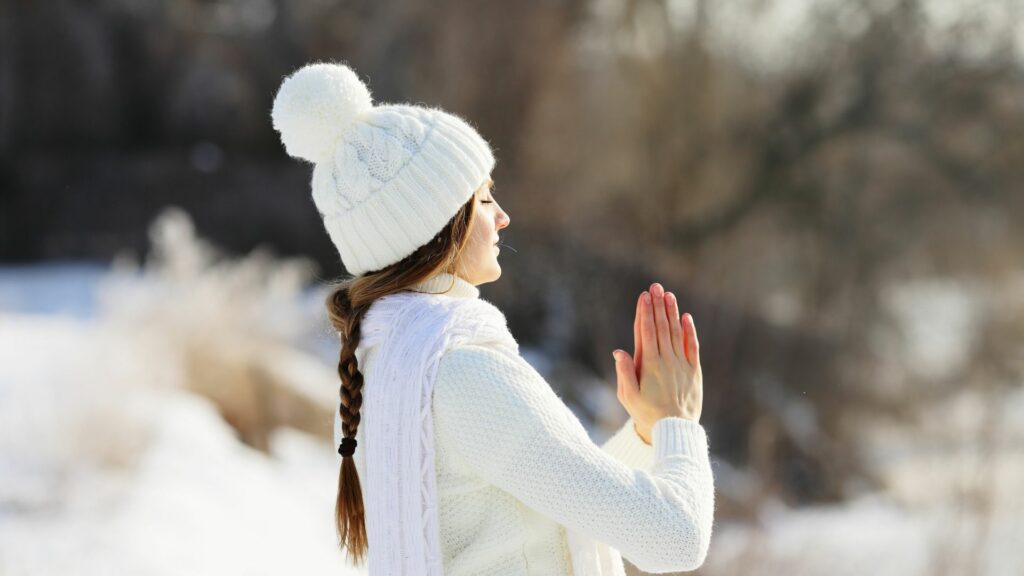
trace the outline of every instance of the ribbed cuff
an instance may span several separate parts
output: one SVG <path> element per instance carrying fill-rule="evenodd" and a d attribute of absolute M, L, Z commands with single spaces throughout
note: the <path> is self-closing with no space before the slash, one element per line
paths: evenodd
<path fill-rule="evenodd" d="M 652 434 L 652 441 L 655 458 L 659 460 L 667 456 L 682 454 L 700 458 L 708 456 L 708 441 L 706 433 L 702 425 L 695 421 L 679 417 L 666 417 L 657 421 L 653 427 Z"/>
<path fill-rule="evenodd" d="M 650 469 L 654 460 L 654 447 L 645 443 L 636 432 L 633 419 L 629 418 L 619 430 L 602 445 L 603 449 L 623 462 L 633 468 Z"/>

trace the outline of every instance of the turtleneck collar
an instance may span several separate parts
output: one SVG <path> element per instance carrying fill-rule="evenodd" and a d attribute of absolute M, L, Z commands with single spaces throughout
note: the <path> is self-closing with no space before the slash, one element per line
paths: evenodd
<path fill-rule="evenodd" d="M 458 276 L 445 272 L 440 272 L 434 276 L 412 286 L 412 289 L 421 292 L 438 293 L 453 297 L 462 298 L 480 298 L 480 291 L 476 286 Z"/>

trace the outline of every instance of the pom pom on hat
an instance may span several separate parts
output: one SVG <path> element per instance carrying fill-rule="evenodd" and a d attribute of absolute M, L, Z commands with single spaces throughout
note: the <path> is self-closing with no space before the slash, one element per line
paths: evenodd
<path fill-rule="evenodd" d="M 314 63 L 302 67 L 284 80 L 275 97 L 271 114 L 274 128 L 281 134 L 281 139 L 289 155 L 315 163 L 329 159 L 334 152 L 336 142 L 358 115 L 373 108 L 370 91 L 353 70 L 346 65 L 330 63 Z"/>

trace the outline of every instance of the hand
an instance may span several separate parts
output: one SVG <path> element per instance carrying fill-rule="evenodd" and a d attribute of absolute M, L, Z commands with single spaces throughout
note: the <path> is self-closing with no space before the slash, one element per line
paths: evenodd
<path fill-rule="evenodd" d="M 699 421 L 703 399 L 702 376 L 699 359 L 699 345 L 692 317 L 689 313 L 680 316 L 675 295 L 665 292 L 660 284 L 653 283 L 650 291 L 642 293 L 637 304 L 637 315 L 634 325 L 635 357 L 619 349 L 615 350 L 619 400 L 633 418 L 637 432 L 647 443 L 651 443 L 651 431 L 655 423 L 662 418 L 673 416 Z"/>

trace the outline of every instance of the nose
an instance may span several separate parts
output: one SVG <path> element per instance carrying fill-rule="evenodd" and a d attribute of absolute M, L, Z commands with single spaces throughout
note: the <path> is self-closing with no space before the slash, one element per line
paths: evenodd
<path fill-rule="evenodd" d="M 510 218 L 502 209 L 499 214 L 499 217 L 497 225 L 497 229 L 500 230 L 506 227 L 510 224 Z"/>

